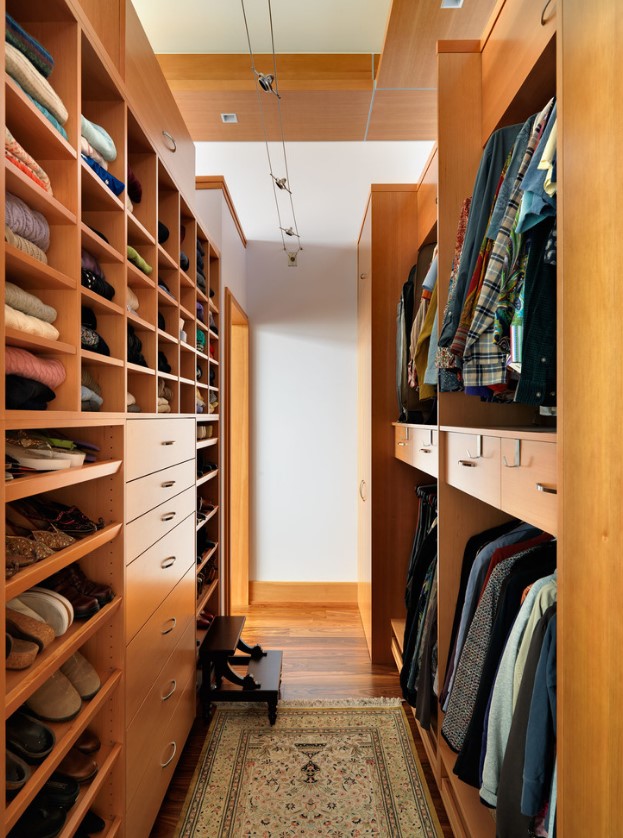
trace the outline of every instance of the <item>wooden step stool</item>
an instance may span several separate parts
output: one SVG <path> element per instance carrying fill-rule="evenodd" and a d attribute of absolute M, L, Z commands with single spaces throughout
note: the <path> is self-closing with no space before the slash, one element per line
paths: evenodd
<path fill-rule="evenodd" d="M 267 702 L 270 725 L 275 724 L 280 691 L 282 651 L 265 651 L 258 645 L 250 647 L 240 638 L 246 618 L 237 616 L 221 617 L 216 616 L 199 649 L 199 661 L 202 671 L 202 682 L 200 693 L 205 720 L 209 717 L 210 703 L 220 701 Z M 232 664 L 246 667 L 245 675 L 240 675 L 232 669 Z M 237 651 L 244 652 L 238 656 Z"/>

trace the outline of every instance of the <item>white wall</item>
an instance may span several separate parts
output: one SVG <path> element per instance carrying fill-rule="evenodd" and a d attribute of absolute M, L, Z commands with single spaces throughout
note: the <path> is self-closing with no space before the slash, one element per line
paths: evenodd
<path fill-rule="evenodd" d="M 297 268 L 288 268 L 284 251 L 275 242 L 250 242 L 247 251 L 248 280 L 247 297 L 251 331 L 251 435 L 251 578 L 260 581 L 355 581 L 357 577 L 356 555 L 357 535 L 356 506 L 357 454 L 357 379 L 356 246 L 330 246 L 306 242 Z"/>

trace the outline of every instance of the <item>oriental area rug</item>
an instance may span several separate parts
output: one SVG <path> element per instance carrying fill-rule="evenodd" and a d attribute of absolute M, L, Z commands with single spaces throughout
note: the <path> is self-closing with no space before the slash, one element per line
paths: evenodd
<path fill-rule="evenodd" d="M 178 838 L 290 838 L 297 836 L 320 836 L 324 838 L 362 838 L 367 835 L 382 838 L 439 838 L 442 834 L 420 767 L 408 722 L 399 700 L 372 699 L 360 701 L 319 702 L 287 701 L 279 703 L 276 725 L 270 727 L 265 706 L 258 704 L 218 704 L 176 832 Z"/>

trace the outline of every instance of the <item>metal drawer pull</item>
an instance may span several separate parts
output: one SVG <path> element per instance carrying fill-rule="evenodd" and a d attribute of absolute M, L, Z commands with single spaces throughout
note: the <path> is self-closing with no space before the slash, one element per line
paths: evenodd
<path fill-rule="evenodd" d="M 175 440 L 167 440 L 161 442 L 161 445 L 166 446 L 170 446 L 174 444 L 175 444 Z"/>
<path fill-rule="evenodd" d="M 162 560 L 161 564 L 161 568 L 163 569 L 167 569 L 173 566 L 176 560 L 176 556 L 171 556 Z"/>
<path fill-rule="evenodd" d="M 165 138 L 170 141 L 169 148 L 172 152 L 176 152 L 177 147 L 176 142 L 174 138 L 170 133 L 163 129 L 162 133 Z"/>
<path fill-rule="evenodd" d="M 365 491 L 366 485 L 365 480 L 361 480 L 360 482 L 359 491 L 360 496 L 363 501 L 367 500 L 366 499 Z"/>
<path fill-rule="evenodd" d="M 171 513 L 166 513 L 161 516 L 161 519 L 163 522 L 167 522 L 171 520 L 176 516 L 176 512 L 169 512 Z"/>
<path fill-rule="evenodd" d="M 460 460 L 459 459 L 458 464 L 464 467 L 468 467 L 471 468 L 476 467 L 477 463 L 467 460 Z"/>
<path fill-rule="evenodd" d="M 173 760 L 175 758 L 177 750 L 176 742 L 173 741 L 168 744 L 173 747 L 173 751 L 172 754 L 168 760 L 163 763 L 162 761 L 159 765 L 163 768 L 167 767 Z"/>
<path fill-rule="evenodd" d="M 168 623 L 172 623 L 172 625 L 167 629 L 163 629 L 161 632 L 162 635 L 166 635 L 170 633 L 175 629 L 177 622 L 176 618 L 174 617 L 173 617 L 168 620 L 162 625 L 166 625 Z"/>
<path fill-rule="evenodd" d="M 512 464 L 508 463 L 506 456 L 503 456 L 503 463 L 506 468 L 517 468 L 521 466 L 521 440 L 516 440 L 515 445 L 514 460 Z"/>
<path fill-rule="evenodd" d="M 161 696 L 161 699 L 163 702 L 169 700 L 175 692 L 177 687 L 177 683 L 175 679 L 172 679 L 170 683 L 172 684 L 172 687 L 170 691 L 165 696 Z"/>
<path fill-rule="evenodd" d="M 537 483 L 536 486 L 537 491 L 544 493 L 551 494 L 557 494 L 557 487 L 552 487 L 546 486 L 541 483 Z"/>
<path fill-rule="evenodd" d="M 405 441 L 399 441 L 398 440 L 397 445 L 401 447 L 405 447 L 407 444 L 407 442 Z"/>
<path fill-rule="evenodd" d="M 170 488 L 174 486 L 176 482 L 175 480 L 170 480 L 172 481 L 166 481 L 161 484 L 162 489 L 163 488 Z"/>
<path fill-rule="evenodd" d="M 551 5 L 552 1 L 553 0 L 547 0 L 541 14 L 541 25 L 544 26 L 549 22 L 546 18 L 546 14 L 549 6 Z"/>
<path fill-rule="evenodd" d="M 423 453 L 427 454 L 432 453 L 430 448 L 419 448 L 420 452 Z"/>
<path fill-rule="evenodd" d="M 475 455 L 472 455 L 467 449 L 467 456 L 472 459 L 478 459 L 482 458 L 482 435 L 477 435 L 476 440 L 477 446 Z"/>

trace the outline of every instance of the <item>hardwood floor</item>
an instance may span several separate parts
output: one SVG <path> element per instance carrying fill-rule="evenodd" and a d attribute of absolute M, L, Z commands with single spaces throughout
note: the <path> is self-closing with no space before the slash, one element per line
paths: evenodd
<path fill-rule="evenodd" d="M 401 697 L 396 667 L 371 665 L 358 611 L 355 606 L 323 605 L 259 605 L 249 607 L 243 637 L 247 643 L 260 643 L 267 649 L 282 649 L 284 653 L 281 691 L 282 699 Z M 173 835 L 205 738 L 207 727 L 198 716 L 151 834 L 151 838 L 169 838 Z M 444 838 L 452 838 L 453 834 L 443 808 L 438 790 L 413 721 L 412 727 L 419 757 L 443 831 Z"/>

